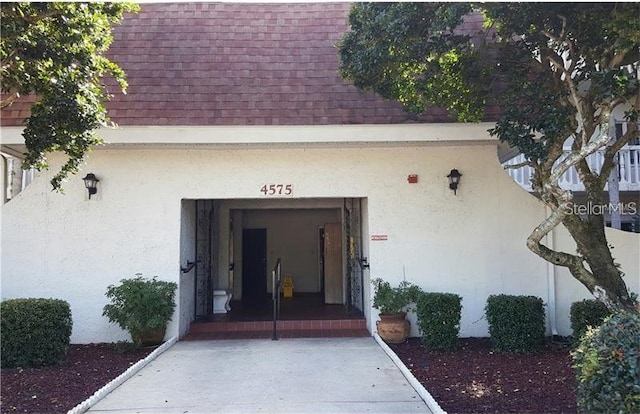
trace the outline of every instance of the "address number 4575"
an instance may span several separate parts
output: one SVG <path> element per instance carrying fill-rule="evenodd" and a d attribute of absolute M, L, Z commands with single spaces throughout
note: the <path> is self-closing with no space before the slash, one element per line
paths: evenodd
<path fill-rule="evenodd" d="M 293 184 L 264 184 L 260 189 L 260 191 L 264 196 L 283 195 L 291 195 L 293 192 Z"/>

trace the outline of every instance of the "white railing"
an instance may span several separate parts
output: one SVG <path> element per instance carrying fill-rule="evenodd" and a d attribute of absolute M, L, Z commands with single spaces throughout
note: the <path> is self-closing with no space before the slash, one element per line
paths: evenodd
<path fill-rule="evenodd" d="M 640 191 L 640 145 L 629 145 L 622 148 L 618 153 L 618 167 L 619 191 Z M 531 167 L 526 166 L 519 168 L 506 170 L 513 180 L 528 191 L 533 191 L 531 181 L 533 170 Z M 584 185 L 580 180 L 576 170 L 572 167 L 563 175 L 559 181 L 560 186 L 564 189 L 574 191 L 584 191 Z M 600 150 L 586 158 L 590 170 L 599 174 L 604 158 L 604 150 Z M 515 165 L 525 161 L 525 157 L 521 154 L 502 164 L 505 165 Z M 565 157 L 569 154 L 570 150 L 565 150 Z"/>
<path fill-rule="evenodd" d="M 0 172 L 0 174 L 4 174 L 4 183 L 6 187 L 2 189 L 3 193 L 0 199 L 0 205 L 4 201 L 8 201 L 12 199 L 29 185 L 35 178 L 36 172 L 34 169 L 22 170 L 22 160 L 3 153 L 0 156 L 3 158 L 5 165 L 4 171 Z"/>

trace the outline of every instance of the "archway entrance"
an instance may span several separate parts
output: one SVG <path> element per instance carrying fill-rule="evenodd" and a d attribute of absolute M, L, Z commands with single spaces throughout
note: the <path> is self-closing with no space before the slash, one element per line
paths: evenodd
<path fill-rule="evenodd" d="M 338 199 L 271 200 L 195 200 L 196 208 L 195 250 L 197 259 L 194 292 L 194 319 L 208 321 L 265 321 L 272 318 L 272 268 L 279 259 L 283 275 L 293 282 L 293 297 L 281 298 L 278 315 L 281 320 L 343 319 L 363 318 L 363 289 L 362 198 Z M 230 295 L 228 311 L 220 312 L 221 307 L 215 304 L 223 290 Z"/>

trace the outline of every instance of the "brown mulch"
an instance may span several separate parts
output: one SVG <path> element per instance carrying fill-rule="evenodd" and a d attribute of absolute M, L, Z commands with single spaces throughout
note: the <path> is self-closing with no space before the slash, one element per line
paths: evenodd
<path fill-rule="evenodd" d="M 576 396 L 575 379 L 567 346 L 548 343 L 541 353 L 531 355 L 498 354 L 491 351 L 490 341 L 485 338 L 460 339 L 461 347 L 454 352 L 436 351 L 425 349 L 415 337 L 407 342 L 390 346 L 446 412 L 452 413 L 576 413 Z M 155 348 L 143 348 L 130 353 L 116 353 L 113 344 L 91 344 L 87 345 L 72 345 L 69 353 L 61 365 L 52 367 L 1 369 L 1 393 L 0 412 L 5 413 L 65 413 L 141 359 L 148 355 Z"/>
<path fill-rule="evenodd" d="M 71 345 L 67 356 L 60 365 L 40 368 L 2 368 L 1 373 L 1 392 L 0 413 L 30 413 L 34 414 L 65 413 L 86 399 L 109 382 L 117 377 L 137 362 L 145 357 L 155 349 L 151 347 L 142 348 L 125 353 L 117 353 L 113 344 L 90 344 L 86 345 Z"/>
<path fill-rule="evenodd" d="M 460 348 L 453 352 L 428 350 L 422 346 L 418 338 L 411 338 L 408 342 L 390 346 L 407 367 L 439 404 L 441 408 L 449 413 L 575 413 L 577 396 L 575 373 L 571 367 L 570 348 L 566 345 L 548 342 L 539 353 L 527 355 L 494 353 L 489 338 L 467 338 L 459 340 Z"/>

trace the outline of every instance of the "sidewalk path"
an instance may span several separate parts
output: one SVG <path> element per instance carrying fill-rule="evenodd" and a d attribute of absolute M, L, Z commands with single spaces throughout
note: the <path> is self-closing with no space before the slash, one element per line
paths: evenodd
<path fill-rule="evenodd" d="M 179 342 L 150 363 L 134 376 L 95 405 L 88 413 L 321 413 L 430 413 L 428 407 L 373 338 L 329 338 L 307 339 L 191 341 Z"/>

